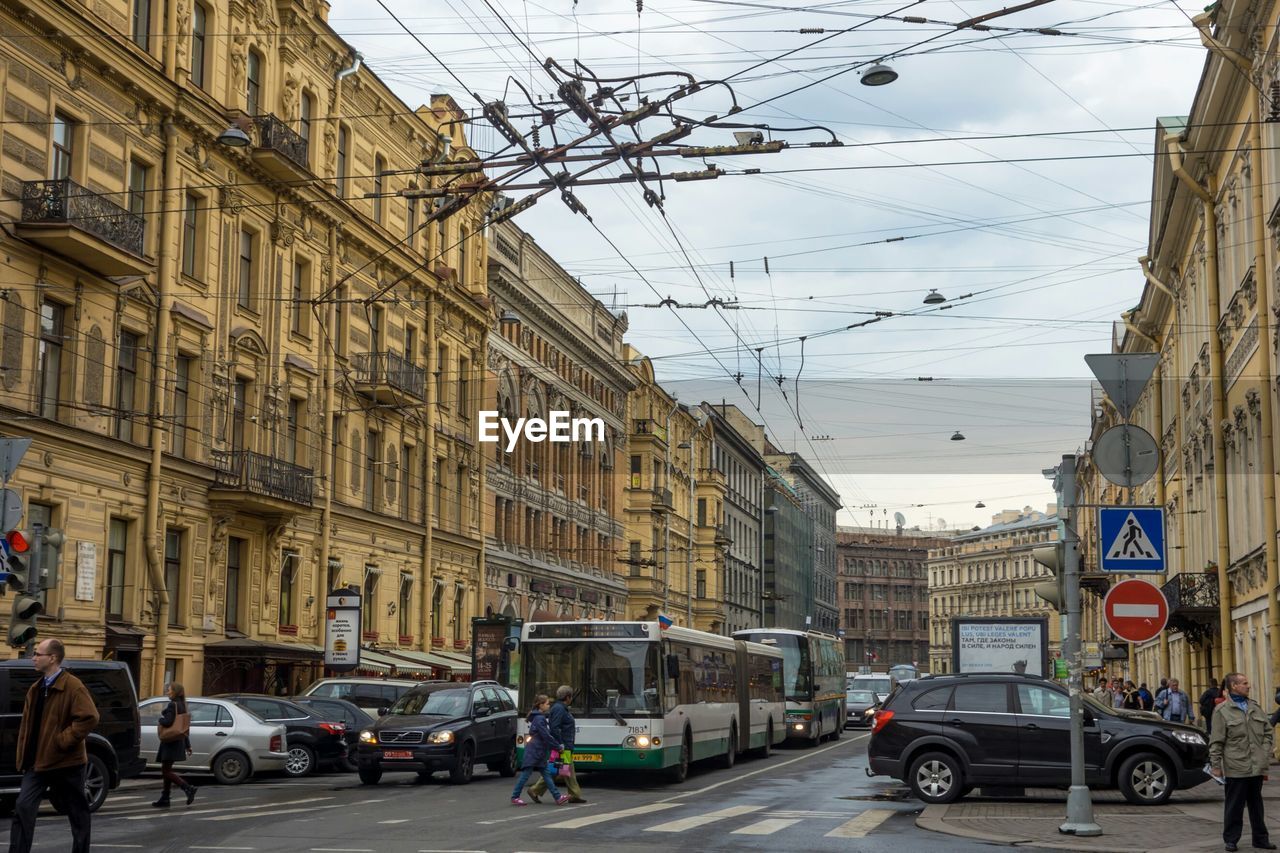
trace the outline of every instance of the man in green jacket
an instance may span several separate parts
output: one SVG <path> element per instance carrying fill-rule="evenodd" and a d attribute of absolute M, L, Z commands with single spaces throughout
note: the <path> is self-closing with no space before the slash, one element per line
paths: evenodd
<path fill-rule="evenodd" d="M 1209 761 L 1212 775 L 1225 783 L 1225 799 L 1223 838 L 1226 852 L 1236 851 L 1243 830 L 1243 813 L 1247 805 L 1252 836 L 1252 846 L 1256 849 L 1276 850 L 1277 846 L 1270 842 L 1265 820 L 1262 786 L 1268 772 L 1273 750 L 1273 729 L 1267 716 L 1258 703 L 1249 698 L 1251 686 L 1246 676 L 1240 673 L 1231 673 L 1226 678 L 1227 698 L 1214 711 L 1209 748 Z"/>

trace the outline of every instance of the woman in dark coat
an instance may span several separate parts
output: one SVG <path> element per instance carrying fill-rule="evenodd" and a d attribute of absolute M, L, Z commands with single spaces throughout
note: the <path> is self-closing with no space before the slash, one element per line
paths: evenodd
<path fill-rule="evenodd" d="M 185 733 L 182 738 L 160 743 L 155 760 L 161 764 L 163 779 L 163 794 L 152 806 L 165 808 L 170 806 L 170 794 L 171 786 L 176 784 L 186 795 L 187 805 L 193 804 L 197 788 L 171 769 L 174 763 L 184 761 L 191 752 L 189 737 Z M 184 686 L 178 683 L 171 683 L 167 692 L 170 701 L 162 712 L 158 721 L 158 730 L 174 725 L 179 715 L 188 713 Z"/>
<path fill-rule="evenodd" d="M 563 749 L 563 745 L 554 739 L 546 717 L 551 703 L 547 695 L 539 694 L 535 697 L 528 720 L 529 734 L 525 742 L 521 771 L 513 790 L 511 801 L 514 806 L 524 806 L 528 804 L 520 797 L 523 789 L 535 772 L 539 772 L 557 805 L 563 805 L 569 801 L 569 795 L 560 793 L 555 784 L 554 776 L 549 766 L 551 749 Z"/>

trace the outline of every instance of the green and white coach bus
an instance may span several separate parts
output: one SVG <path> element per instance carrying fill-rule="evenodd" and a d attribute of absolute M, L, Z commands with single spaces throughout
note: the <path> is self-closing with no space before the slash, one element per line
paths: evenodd
<path fill-rule="evenodd" d="M 683 781 L 693 760 L 716 759 L 721 767 L 732 767 L 740 753 L 751 750 L 764 756 L 786 736 L 782 652 L 768 646 L 674 626 L 663 629 L 658 622 L 571 621 L 526 623 L 521 630 L 519 692 L 522 716 L 517 741 L 522 750 L 527 731 L 526 717 L 535 694 L 553 696 L 561 684 L 574 688 L 571 710 L 578 724 L 572 761 L 578 769 L 663 770 L 673 782 Z"/>
<path fill-rule="evenodd" d="M 841 642 L 837 637 L 819 632 L 769 628 L 737 631 L 733 637 L 775 647 L 783 653 L 787 737 L 817 743 L 825 738 L 839 739 L 845 720 L 845 661 Z"/>

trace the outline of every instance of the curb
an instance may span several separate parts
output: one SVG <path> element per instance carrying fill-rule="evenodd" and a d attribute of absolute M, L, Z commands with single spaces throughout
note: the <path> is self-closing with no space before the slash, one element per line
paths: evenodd
<path fill-rule="evenodd" d="M 949 807 L 945 805 L 927 805 L 916 820 L 916 826 L 926 830 L 969 839 L 1014 845 L 1032 843 L 1036 840 L 1024 835 L 1014 836 L 995 835 L 948 824 L 943 818 Z"/>

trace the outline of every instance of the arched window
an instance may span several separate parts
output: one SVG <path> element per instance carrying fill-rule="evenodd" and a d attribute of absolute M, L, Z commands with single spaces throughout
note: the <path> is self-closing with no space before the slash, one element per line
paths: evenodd
<path fill-rule="evenodd" d="M 246 92 L 246 112 L 253 117 L 261 114 L 262 102 L 262 85 L 263 63 L 261 55 L 255 50 L 250 50 L 247 59 Z"/>

